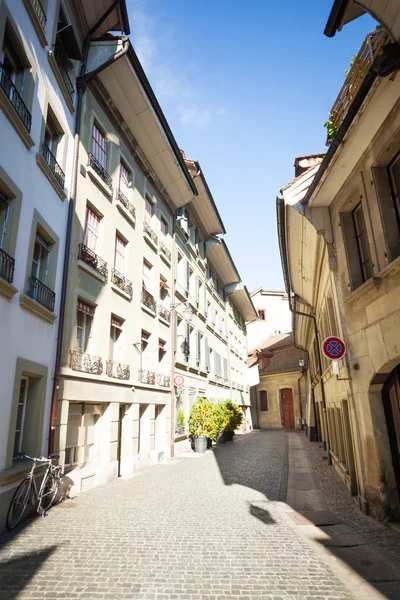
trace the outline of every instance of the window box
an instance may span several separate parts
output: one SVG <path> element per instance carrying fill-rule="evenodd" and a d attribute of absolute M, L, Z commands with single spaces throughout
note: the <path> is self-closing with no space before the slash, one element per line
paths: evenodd
<path fill-rule="evenodd" d="M 6 116 L 20 137 L 27 149 L 29 149 L 34 146 L 34 141 L 30 135 L 32 118 L 30 113 L 15 86 L 4 70 L 2 63 L 0 61 L 0 104 Z"/>
<path fill-rule="evenodd" d="M 47 19 L 45 12 L 40 1 L 41 0 L 22 0 L 29 15 L 42 47 L 48 46 L 48 41 L 45 32 L 46 25 Z"/>

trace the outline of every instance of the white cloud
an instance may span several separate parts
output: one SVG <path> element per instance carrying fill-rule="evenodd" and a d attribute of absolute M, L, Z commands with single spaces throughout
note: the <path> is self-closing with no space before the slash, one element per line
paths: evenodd
<path fill-rule="evenodd" d="M 172 60 L 165 56 L 164 48 L 180 38 L 163 23 L 158 22 L 156 18 L 148 16 L 149 8 L 147 0 L 134 0 L 129 15 L 132 32 L 132 42 L 136 52 L 161 104 L 168 103 L 176 113 L 181 124 L 199 127 L 203 127 L 211 123 L 215 118 L 224 116 L 227 110 L 223 107 L 211 107 L 206 95 L 189 80 L 184 73 L 175 68 Z M 186 68 L 191 71 L 196 70 L 195 65 Z M 163 50 L 162 60 L 159 56 Z"/>

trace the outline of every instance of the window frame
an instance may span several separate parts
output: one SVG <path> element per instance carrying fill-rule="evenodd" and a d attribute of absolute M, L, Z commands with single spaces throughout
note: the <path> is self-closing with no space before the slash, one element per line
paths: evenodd
<path fill-rule="evenodd" d="M 83 244 L 93 252 L 97 255 L 100 233 L 100 228 L 101 218 L 93 208 L 93 207 L 87 204 L 85 214 L 85 226 L 83 236 Z M 92 248 L 88 241 L 92 242 L 92 238 L 94 238 L 94 244 L 95 248 Z M 89 216 L 91 217 L 92 223 L 89 223 Z"/>
<path fill-rule="evenodd" d="M 75 345 L 75 349 L 83 353 L 87 352 L 92 329 L 94 316 L 95 312 L 95 308 L 88 304 L 83 300 L 78 299 L 76 311 L 76 326 Z M 79 319 L 82 318 L 82 324 L 78 324 L 78 316 L 79 314 Z M 80 338 L 78 346 L 78 330 L 82 331 L 79 335 Z M 79 306 L 87 308 L 84 310 L 80 309 Z M 82 341 L 85 343 L 82 346 Z"/>
<path fill-rule="evenodd" d="M 92 128 L 91 145 L 91 154 L 97 161 L 102 168 L 107 172 L 107 159 L 108 155 L 107 148 L 108 141 L 103 129 L 100 125 L 95 118 Z M 98 135 L 98 141 L 96 138 L 95 131 Z"/>
<path fill-rule="evenodd" d="M 18 458 L 22 451 L 24 438 L 24 431 L 26 411 L 26 407 L 28 399 L 29 379 L 26 375 L 22 375 L 20 381 L 20 388 L 23 381 L 26 382 L 24 392 L 24 397 L 22 405 L 23 406 L 21 418 L 19 425 L 18 423 L 19 415 L 19 411 L 21 392 L 19 393 L 17 415 L 17 420 L 15 428 L 14 439 L 13 460 L 18 459 Z M 18 445 L 18 450 L 19 451 L 15 452 L 16 439 L 18 433 L 20 433 L 20 437 Z"/>
<path fill-rule="evenodd" d="M 261 321 L 266 321 L 266 310 L 264 309 L 257 309 L 258 320 Z M 264 314 L 263 315 L 263 317 L 261 319 L 260 313 Z"/>
<path fill-rule="evenodd" d="M 267 412 L 269 411 L 268 402 L 268 395 L 267 390 L 259 390 L 259 398 L 260 408 L 260 412 Z M 264 406 L 266 408 L 263 408 L 263 404 Z"/>

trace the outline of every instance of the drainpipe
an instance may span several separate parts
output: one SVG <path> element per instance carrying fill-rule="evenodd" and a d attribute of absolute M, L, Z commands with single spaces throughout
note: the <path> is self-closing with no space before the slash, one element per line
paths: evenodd
<path fill-rule="evenodd" d="M 68 278 L 71 241 L 74 212 L 77 192 L 77 188 L 80 134 L 82 111 L 83 94 L 86 89 L 86 84 L 85 73 L 90 43 L 92 35 L 104 21 L 114 8 L 120 4 L 122 0 L 116 0 L 108 10 L 103 15 L 89 33 L 85 41 L 83 61 L 81 66 L 80 77 L 76 79 L 77 89 L 77 98 L 72 169 L 71 188 L 68 211 L 63 268 L 58 329 L 56 350 L 55 369 L 53 380 L 53 384 L 51 404 L 48 450 L 49 455 L 54 453 L 57 422 L 57 412 L 63 339 Z M 127 43 L 125 53 L 128 49 L 129 45 Z M 122 56 L 124 52 L 120 51 L 119 55 Z M 104 69 L 109 65 L 105 62 Z"/>
<path fill-rule="evenodd" d="M 170 455 L 172 459 L 174 456 L 175 428 L 174 419 L 175 421 L 175 387 L 174 383 L 175 373 L 175 357 L 176 349 L 175 345 L 176 333 L 176 315 L 175 311 L 171 311 L 171 333 L 172 337 L 171 344 L 171 398 L 170 421 Z M 172 244 L 172 278 L 171 297 L 172 301 L 171 304 L 175 304 L 176 273 L 176 214 L 173 214 L 173 221 Z"/>
<path fill-rule="evenodd" d="M 326 408 L 326 400 L 324 387 L 324 383 L 322 377 L 322 364 L 320 350 L 320 342 L 316 319 L 315 315 L 311 313 L 307 313 L 299 311 L 292 304 L 293 299 L 296 304 L 296 296 L 292 296 L 289 273 L 289 268 L 287 254 L 285 220 L 285 207 L 284 198 L 281 196 L 277 198 L 277 220 L 278 238 L 284 279 L 286 292 L 288 295 L 288 300 L 289 308 L 293 315 L 303 316 L 311 319 L 313 324 L 317 350 L 316 355 L 320 375 L 321 389 L 321 395 L 326 436 L 325 448 L 328 453 L 328 464 L 332 464 L 330 455 L 329 432 Z M 293 326 L 293 335 L 295 330 Z"/>
<path fill-rule="evenodd" d="M 305 371 L 306 370 L 302 370 L 302 373 L 297 382 L 298 386 L 299 405 L 300 411 L 300 416 L 302 422 L 303 420 L 302 404 L 301 399 L 301 389 L 300 382 L 303 377 L 304 377 Z M 303 431 L 303 421 L 301 424 L 301 428 Z"/>

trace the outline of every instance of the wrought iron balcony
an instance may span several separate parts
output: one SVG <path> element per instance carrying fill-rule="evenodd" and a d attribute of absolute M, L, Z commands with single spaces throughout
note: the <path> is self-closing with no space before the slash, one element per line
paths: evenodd
<path fill-rule="evenodd" d="M 148 235 L 155 245 L 159 244 L 158 243 L 158 237 L 156 233 L 153 230 L 148 223 L 144 222 L 143 223 L 143 232 Z"/>
<path fill-rule="evenodd" d="M 37 17 L 44 32 L 46 26 L 47 18 L 45 12 L 41 3 L 40 0 L 30 0 L 31 3 Z"/>
<path fill-rule="evenodd" d="M 137 218 L 136 217 L 136 213 L 135 208 L 132 204 L 126 197 L 120 189 L 118 189 L 117 198 L 120 203 L 125 207 L 128 212 L 132 215 L 133 219 Z"/>
<path fill-rule="evenodd" d="M 352 103 L 360 88 L 364 79 L 376 57 L 381 51 L 383 46 L 390 42 L 390 35 L 384 30 L 378 30 L 372 32 L 367 35 L 361 48 L 358 53 L 354 58 L 343 85 L 336 99 L 330 112 L 327 143 L 328 145 L 334 138 L 338 130 L 345 118 L 350 108 Z"/>
<path fill-rule="evenodd" d="M 108 276 L 107 263 L 99 257 L 91 250 L 84 244 L 79 244 L 79 249 L 78 258 L 90 266 L 98 272 L 107 279 Z"/>
<path fill-rule="evenodd" d="M 89 164 L 102 180 L 108 186 L 111 191 L 113 187 L 112 182 L 112 177 L 108 174 L 106 170 L 99 162 L 92 153 L 89 153 Z"/>
<path fill-rule="evenodd" d="M 9 283 L 13 283 L 13 278 L 15 267 L 15 259 L 8 255 L 4 250 L 0 248 L 0 276 L 4 279 Z"/>
<path fill-rule="evenodd" d="M 112 269 L 112 283 L 120 289 L 129 295 L 132 300 L 133 293 L 132 282 L 120 273 L 115 269 Z"/>
<path fill-rule="evenodd" d="M 32 118 L 30 113 L 14 84 L 6 73 L 3 65 L 0 61 L 0 86 L 3 90 L 14 109 L 18 115 L 21 121 L 30 134 L 31 128 L 31 124 Z"/>
<path fill-rule="evenodd" d="M 157 376 L 157 384 L 160 386 L 168 388 L 170 387 L 170 376 L 158 373 Z"/>
<path fill-rule="evenodd" d="M 50 150 L 47 144 L 44 142 L 42 145 L 42 154 L 47 164 L 56 178 L 62 189 L 64 189 L 65 179 L 65 175 L 63 171 Z"/>
<path fill-rule="evenodd" d="M 156 380 L 156 376 L 155 372 L 147 370 L 141 369 L 139 371 L 139 381 L 142 383 L 148 384 L 155 385 Z"/>
<path fill-rule="evenodd" d="M 157 312 L 157 304 L 153 295 L 143 288 L 142 291 L 142 295 L 141 300 L 142 304 L 151 310 L 155 313 Z"/>
<path fill-rule="evenodd" d="M 162 305 L 160 303 L 158 306 L 159 310 L 158 311 L 159 316 L 169 323 L 170 323 L 171 315 L 171 311 Z"/>
<path fill-rule="evenodd" d="M 55 293 L 38 279 L 32 275 L 29 280 L 29 286 L 27 294 L 32 298 L 41 304 L 50 311 L 54 313 L 55 301 Z"/>
<path fill-rule="evenodd" d="M 68 56 L 60 45 L 56 44 L 54 47 L 53 54 L 62 78 L 67 89 L 67 90 L 72 102 L 75 92 L 74 86 L 69 74 L 69 70 L 73 70 L 73 66 Z"/>
<path fill-rule="evenodd" d="M 164 243 L 160 241 L 160 250 L 163 255 L 170 261 L 171 261 L 171 254 L 170 250 L 166 247 Z"/>
<path fill-rule="evenodd" d="M 106 362 L 106 374 L 110 377 L 123 380 L 130 380 L 130 369 L 129 365 L 125 365 L 120 363 L 108 360 Z"/>
<path fill-rule="evenodd" d="M 83 352 L 79 350 L 73 350 L 70 352 L 71 356 L 71 368 L 74 370 L 88 373 L 93 374 L 101 375 L 103 371 L 103 365 L 101 357 L 91 355 Z"/>

